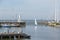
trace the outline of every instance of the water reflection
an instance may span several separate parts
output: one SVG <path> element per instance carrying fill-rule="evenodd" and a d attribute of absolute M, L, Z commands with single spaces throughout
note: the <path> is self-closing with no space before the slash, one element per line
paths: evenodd
<path fill-rule="evenodd" d="M 14 35 L 14 40 L 17 40 L 15 36 Z"/>
<path fill-rule="evenodd" d="M 31 35 L 31 39 L 16 39 L 19 40 L 60 40 L 60 28 L 52 27 L 46 26 L 42 25 L 44 26 L 38 25 L 40 26 L 29 25 L 25 25 L 27 26 L 22 28 L 20 27 L 13 27 L 9 28 L 9 32 L 12 32 L 12 30 L 16 32 L 23 32 L 28 34 Z M 2 30 L 5 30 L 6 32 L 7 28 L 0 28 L 0 32 L 5 32 Z M 15 39 L 10 39 L 13 40 Z M 4 40 L 5 40 L 5 39 L 4 38 Z M 8 38 L 8 40 L 9 40 L 9 39 Z"/>
<path fill-rule="evenodd" d="M 34 30 L 37 31 L 37 26 L 34 26 Z"/>

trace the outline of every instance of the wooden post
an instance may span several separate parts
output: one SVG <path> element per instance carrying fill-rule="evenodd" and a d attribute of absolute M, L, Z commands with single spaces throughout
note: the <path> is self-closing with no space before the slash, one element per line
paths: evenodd
<path fill-rule="evenodd" d="M 11 36 L 9 36 L 9 39 L 11 40 Z"/>
<path fill-rule="evenodd" d="M 18 39 L 20 39 L 20 35 L 18 35 Z"/>

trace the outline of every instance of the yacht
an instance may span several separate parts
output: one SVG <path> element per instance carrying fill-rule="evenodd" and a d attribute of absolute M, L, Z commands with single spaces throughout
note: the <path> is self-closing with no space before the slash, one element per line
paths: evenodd
<path fill-rule="evenodd" d="M 58 14 L 57 10 L 56 5 L 57 7 L 56 2 L 56 0 L 55 1 L 55 7 L 54 12 L 55 10 L 54 14 L 55 12 L 54 17 L 55 15 L 54 21 L 48 22 L 48 25 L 53 26 L 59 26 L 60 25 L 59 21 L 57 17 L 57 12 Z"/>

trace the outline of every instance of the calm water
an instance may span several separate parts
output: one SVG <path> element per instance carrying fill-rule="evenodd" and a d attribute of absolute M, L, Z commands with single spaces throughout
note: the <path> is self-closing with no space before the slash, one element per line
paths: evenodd
<path fill-rule="evenodd" d="M 55 27 L 51 27 L 43 25 L 39 25 L 35 26 L 34 24 L 28 24 L 28 21 L 26 24 L 26 27 L 23 27 L 21 30 L 20 26 L 18 29 L 17 27 L 7 28 L 0 28 L 0 32 L 7 32 L 8 29 L 9 29 L 9 32 L 12 32 L 12 30 L 17 32 L 18 31 L 20 30 L 25 33 L 29 35 L 31 35 L 31 39 L 19 39 L 22 40 L 60 40 L 60 28 Z"/>

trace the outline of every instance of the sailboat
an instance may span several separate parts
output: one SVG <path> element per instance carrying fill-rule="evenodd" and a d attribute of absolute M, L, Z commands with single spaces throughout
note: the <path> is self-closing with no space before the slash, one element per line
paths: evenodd
<path fill-rule="evenodd" d="M 21 16 L 19 14 L 18 18 L 18 22 L 21 22 Z"/>
<path fill-rule="evenodd" d="M 58 14 L 57 10 L 56 5 L 57 7 L 56 2 L 56 0 L 55 1 L 55 10 L 54 8 L 55 12 L 54 11 L 55 15 L 53 16 L 55 16 L 54 21 L 48 22 L 48 25 L 53 26 L 60 26 L 59 20 L 57 18 L 57 12 Z"/>
<path fill-rule="evenodd" d="M 37 21 L 35 17 L 35 24 L 37 27 Z"/>

